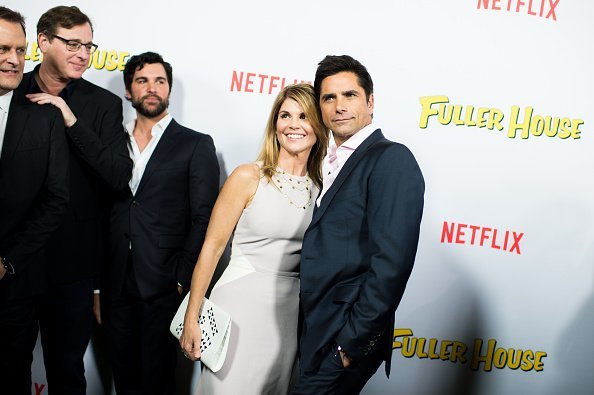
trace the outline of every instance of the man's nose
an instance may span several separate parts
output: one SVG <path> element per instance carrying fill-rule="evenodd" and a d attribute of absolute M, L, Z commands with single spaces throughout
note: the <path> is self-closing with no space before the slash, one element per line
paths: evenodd
<path fill-rule="evenodd" d="M 336 102 L 336 112 L 337 112 L 341 113 L 346 111 L 347 109 L 347 107 L 345 101 L 342 99 L 337 99 Z"/>
<path fill-rule="evenodd" d="M 12 65 L 18 66 L 21 62 L 20 58 L 17 53 L 17 50 L 13 48 L 14 49 L 11 49 L 7 55 L 6 60 Z"/>

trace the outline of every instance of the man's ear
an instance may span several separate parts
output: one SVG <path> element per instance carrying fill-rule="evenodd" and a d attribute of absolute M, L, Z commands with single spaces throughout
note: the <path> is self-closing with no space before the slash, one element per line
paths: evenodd
<path fill-rule="evenodd" d="M 373 114 L 374 106 L 374 97 L 373 92 L 371 95 L 370 93 L 367 104 L 369 112 L 369 114 Z"/>
<path fill-rule="evenodd" d="M 37 40 L 38 46 L 41 52 L 43 53 L 47 52 L 50 42 L 48 36 L 44 33 L 39 33 L 37 36 Z"/>

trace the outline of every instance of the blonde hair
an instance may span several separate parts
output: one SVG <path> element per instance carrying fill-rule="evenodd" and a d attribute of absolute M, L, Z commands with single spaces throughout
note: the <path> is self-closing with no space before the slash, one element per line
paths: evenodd
<path fill-rule="evenodd" d="M 312 127 L 317 138 L 316 142 L 312 148 L 307 163 L 307 169 L 309 176 L 316 185 L 321 189 L 322 181 L 322 162 L 326 152 L 329 136 L 328 130 L 323 123 L 319 107 L 317 106 L 315 94 L 312 85 L 305 83 L 290 85 L 284 88 L 278 95 L 273 104 L 266 126 L 263 144 L 257 160 L 262 162 L 261 170 L 264 176 L 270 181 L 277 169 L 280 147 L 276 133 L 276 125 L 281 107 L 285 100 L 290 99 L 295 100 L 303 110 L 308 121 Z"/>

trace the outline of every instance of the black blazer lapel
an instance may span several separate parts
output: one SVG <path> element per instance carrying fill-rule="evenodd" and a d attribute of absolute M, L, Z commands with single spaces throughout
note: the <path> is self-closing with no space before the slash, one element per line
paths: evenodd
<path fill-rule="evenodd" d="M 23 110 L 27 105 L 25 97 L 15 90 L 10 104 L 4 139 L 0 161 L 0 166 L 3 162 L 7 163 L 13 155 L 23 135 L 28 117 L 28 112 Z"/>
<path fill-rule="evenodd" d="M 324 213 L 332 200 L 341 186 L 355 167 L 364 156 L 367 151 L 377 142 L 385 138 L 384 137 L 380 129 L 376 129 L 354 152 L 349 158 L 328 190 L 323 197 L 318 208 L 314 212 L 312 220 L 308 229 L 312 227 L 317 223 Z"/>
<path fill-rule="evenodd" d="M 164 163 L 165 159 L 173 157 L 168 153 L 175 145 L 175 135 L 181 128 L 173 118 L 164 131 L 162 136 L 147 164 L 136 193 L 137 196 L 141 191 L 157 168 Z"/>
<path fill-rule="evenodd" d="M 78 114 L 83 114 L 83 112 L 86 107 L 93 99 L 89 94 L 89 86 L 87 82 L 82 79 L 71 82 L 75 85 L 71 88 L 72 96 L 68 98 L 68 105 L 73 113 Z"/>

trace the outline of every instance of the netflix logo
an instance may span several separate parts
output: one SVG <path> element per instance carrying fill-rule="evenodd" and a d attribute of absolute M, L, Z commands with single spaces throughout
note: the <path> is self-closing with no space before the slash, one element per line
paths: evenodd
<path fill-rule="evenodd" d="M 266 94 L 270 95 L 279 93 L 285 86 L 300 83 L 312 83 L 309 81 L 294 79 L 280 76 L 261 73 L 233 70 L 230 89 L 231 92 L 242 92 L 249 93 Z"/>
<path fill-rule="evenodd" d="M 546 19 L 550 18 L 554 21 L 557 21 L 556 8 L 559 4 L 560 0 L 478 0 L 477 9 L 481 9 L 513 12 L 536 16 Z"/>
<path fill-rule="evenodd" d="M 482 226 L 459 223 L 444 221 L 441 234 L 441 244 L 462 244 L 482 247 L 509 252 L 521 255 L 521 242 L 524 236 L 524 232 L 519 232 L 491 227 Z"/>

